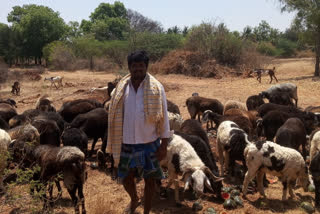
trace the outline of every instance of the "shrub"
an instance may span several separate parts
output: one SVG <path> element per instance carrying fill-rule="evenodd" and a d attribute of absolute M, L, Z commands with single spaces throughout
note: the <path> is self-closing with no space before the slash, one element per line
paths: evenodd
<path fill-rule="evenodd" d="M 72 70 L 73 65 L 75 58 L 72 49 L 68 47 L 68 45 L 60 41 L 56 41 L 51 43 L 44 47 L 43 52 L 45 58 L 47 63 L 51 68 L 55 69 Z"/>
<path fill-rule="evenodd" d="M 113 41 L 108 41 L 104 42 L 104 46 L 103 49 L 104 49 L 103 53 L 110 58 L 112 62 L 119 66 L 121 68 L 123 68 L 126 64 L 126 58 L 128 54 L 129 50 L 129 45 L 128 41 L 112 40 Z"/>
<path fill-rule="evenodd" d="M 259 53 L 270 56 L 276 56 L 280 55 L 280 54 L 279 50 L 269 42 L 260 42 L 258 45 L 257 49 Z"/>
<path fill-rule="evenodd" d="M 276 44 L 276 46 L 279 50 L 280 54 L 280 56 L 285 57 L 291 57 L 295 55 L 295 52 L 297 48 L 297 44 L 289 40 L 285 39 L 279 39 Z"/>
<path fill-rule="evenodd" d="M 1 85 L 7 81 L 8 77 L 8 67 L 1 59 L 0 57 L 0 87 L 1 89 Z"/>
<path fill-rule="evenodd" d="M 148 32 L 143 32 L 145 33 L 134 33 L 129 36 L 129 43 L 130 51 L 141 50 L 145 50 L 149 54 L 150 60 L 155 61 L 160 59 L 166 54 L 170 51 L 178 48 L 182 46 L 183 35 L 173 34 L 163 34 L 165 33 L 156 34 Z"/>

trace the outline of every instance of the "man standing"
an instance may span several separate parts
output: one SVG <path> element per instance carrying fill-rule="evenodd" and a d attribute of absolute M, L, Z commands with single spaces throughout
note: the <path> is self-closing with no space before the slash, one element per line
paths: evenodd
<path fill-rule="evenodd" d="M 155 188 L 155 179 L 162 179 L 163 175 L 159 162 L 166 156 L 168 140 L 170 136 L 170 131 L 167 110 L 166 95 L 163 87 L 160 82 L 150 75 L 147 71 L 149 59 L 145 51 L 138 51 L 128 55 L 127 60 L 130 73 L 120 80 L 115 90 L 115 92 L 111 100 L 108 119 L 108 139 L 107 152 L 112 153 L 116 167 L 118 167 L 118 175 L 126 191 L 131 198 L 131 202 L 126 210 L 127 213 L 134 213 L 135 209 L 139 206 L 139 200 L 136 189 L 135 177 L 140 178 L 144 178 L 145 183 L 144 196 L 144 213 L 146 214 L 150 212 L 153 195 Z M 160 138 L 162 143 L 160 145 Z"/>

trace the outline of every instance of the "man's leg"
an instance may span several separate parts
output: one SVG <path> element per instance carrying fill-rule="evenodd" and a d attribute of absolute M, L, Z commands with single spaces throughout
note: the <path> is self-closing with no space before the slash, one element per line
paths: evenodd
<path fill-rule="evenodd" d="M 130 212 L 128 213 L 134 213 L 135 209 L 139 206 L 139 199 L 137 195 L 136 186 L 134 178 L 134 173 L 135 172 L 131 171 L 130 172 L 126 178 L 124 178 L 123 183 L 123 185 L 127 193 L 129 194 L 131 201 L 130 207 L 128 211 Z"/>
<path fill-rule="evenodd" d="M 155 179 L 153 178 L 147 178 L 143 179 L 145 180 L 144 199 L 144 214 L 149 214 L 151 207 L 153 196 L 155 189 Z"/>

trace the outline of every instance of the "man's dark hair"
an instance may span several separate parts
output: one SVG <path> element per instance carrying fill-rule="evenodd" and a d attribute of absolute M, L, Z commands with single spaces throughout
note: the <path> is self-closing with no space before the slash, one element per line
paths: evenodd
<path fill-rule="evenodd" d="M 148 67 L 149 59 L 148 55 L 147 55 L 146 51 L 136 51 L 128 55 L 127 59 L 128 63 L 128 67 L 130 67 L 133 62 L 143 62 L 147 65 L 145 66 Z"/>

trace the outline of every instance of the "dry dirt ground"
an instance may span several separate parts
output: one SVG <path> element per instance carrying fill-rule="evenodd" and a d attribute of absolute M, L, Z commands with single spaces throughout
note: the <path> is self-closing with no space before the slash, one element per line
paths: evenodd
<path fill-rule="evenodd" d="M 185 100 L 194 92 L 198 92 L 201 96 L 219 99 L 223 103 L 230 99 L 245 102 L 248 96 L 256 94 L 269 87 L 269 77 L 263 76 L 261 85 L 255 78 L 231 77 L 225 77 L 221 79 L 194 78 L 181 75 L 157 75 L 156 77 L 163 83 L 167 92 L 167 98 L 178 104 L 183 117 L 188 120 L 189 116 L 185 104 Z M 89 93 L 90 87 L 104 86 L 108 81 L 112 81 L 116 76 L 113 72 L 92 72 L 86 71 L 66 72 L 62 71 L 50 72 L 46 71 L 41 77 L 46 77 L 60 75 L 64 77 L 64 85 L 63 89 L 50 89 L 49 82 L 44 82 L 43 79 L 37 82 L 22 82 L 21 91 L 21 96 L 14 96 L 10 94 L 11 86 L 13 82 L 9 82 L 1 88 L 0 94 L 0 98 L 14 98 L 17 102 L 19 114 L 20 113 L 35 106 L 35 102 L 40 95 L 47 94 L 53 98 L 53 102 L 58 110 L 64 101 L 82 98 L 95 98 L 103 102 L 104 95 L 100 93 Z M 281 201 L 282 189 L 280 182 L 270 185 L 266 190 L 267 199 L 261 199 L 258 193 L 248 196 L 248 200 L 244 202 L 244 207 L 233 210 L 225 210 L 222 204 L 216 202 L 214 198 L 210 194 L 206 194 L 202 199 L 202 204 L 205 208 L 198 213 L 204 213 L 208 207 L 213 207 L 220 213 L 304 213 L 299 206 L 302 201 L 306 201 L 314 203 L 314 193 L 305 193 L 300 189 L 296 190 L 297 196 L 296 200 Z M 84 188 L 85 198 L 85 202 L 88 214 L 116 213 L 122 213 L 124 209 L 129 202 L 129 198 L 121 185 L 112 180 L 109 174 L 105 172 L 91 169 L 87 161 L 88 177 Z M 316 106 L 320 105 L 320 79 L 314 79 L 313 75 L 314 63 L 312 59 L 286 59 L 275 61 L 276 71 L 276 75 L 280 83 L 287 82 L 292 82 L 298 85 L 299 106 L 304 108 L 310 105 Z M 194 201 L 187 194 L 184 199 L 182 208 L 176 208 L 174 200 L 173 191 L 170 191 L 168 200 L 160 200 L 155 196 L 152 213 L 193 213 L 191 208 Z M 63 198 L 56 202 L 54 209 L 54 213 L 74 213 L 71 200 L 65 188 L 63 188 Z M 0 213 L 10 213 L 14 207 L 4 205 L 0 201 Z M 139 182 L 138 187 L 139 196 L 142 196 L 143 188 L 143 182 Z M 143 213 L 143 209 L 141 205 L 137 210 L 138 213 Z M 211 138 L 213 151 L 215 152 L 215 143 Z M 100 147 L 100 142 L 96 148 Z M 182 183 L 180 190 L 182 193 Z"/>

